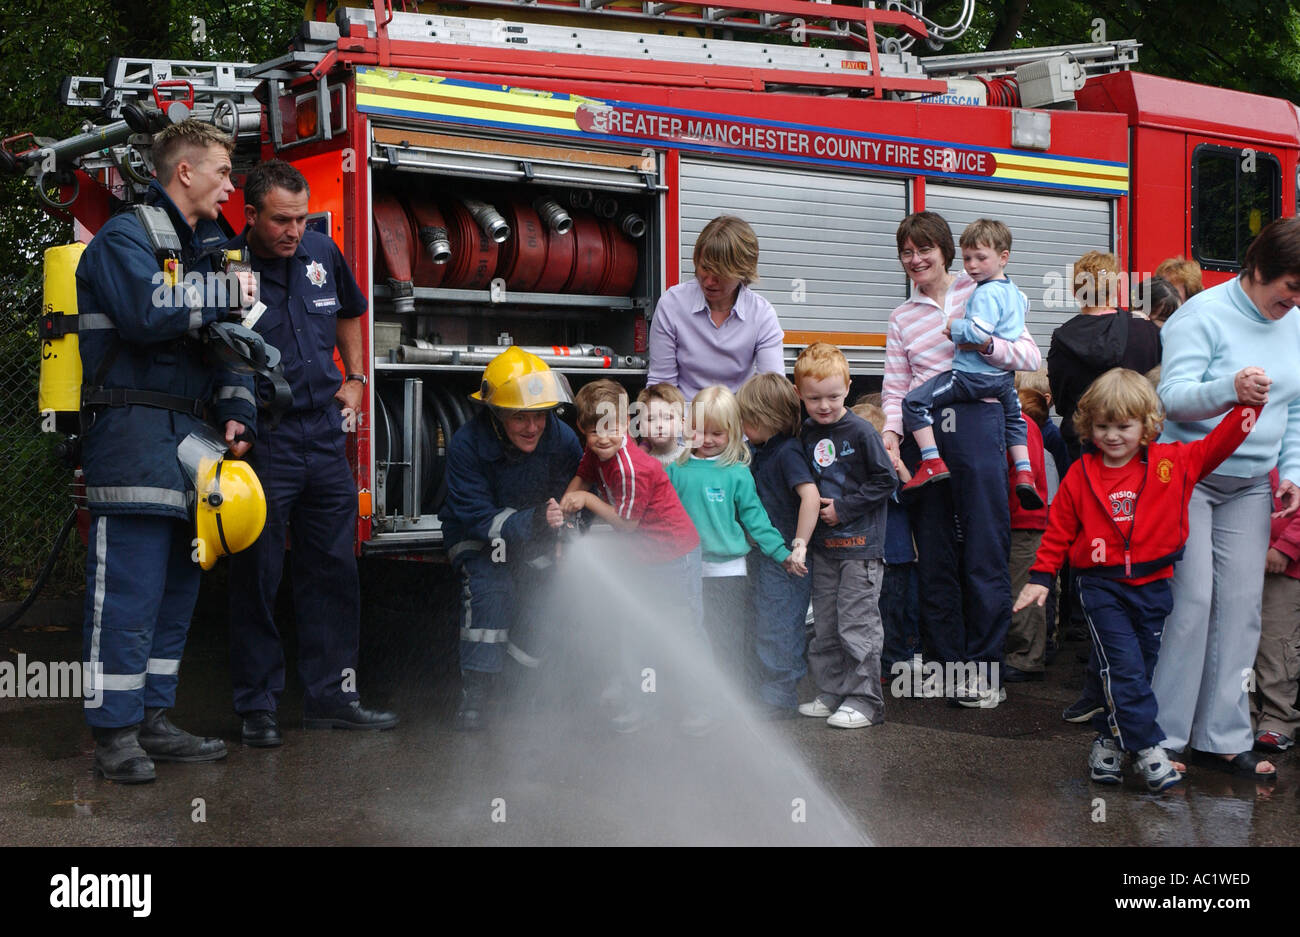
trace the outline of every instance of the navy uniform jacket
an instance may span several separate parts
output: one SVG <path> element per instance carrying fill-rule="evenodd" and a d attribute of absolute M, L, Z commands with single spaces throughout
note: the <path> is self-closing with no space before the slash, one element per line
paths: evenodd
<path fill-rule="evenodd" d="M 198 343 L 186 334 L 216 320 L 226 312 L 222 291 L 201 286 L 196 293 L 163 285 L 161 265 L 135 212 L 126 212 L 109 219 L 82 254 L 76 273 L 83 384 L 92 385 L 117 336 L 121 340 L 118 353 L 100 386 L 151 391 L 208 401 L 213 424 L 224 429 L 226 420 L 238 420 L 254 435 L 256 414 L 252 378 L 206 362 Z M 94 512 L 115 514 L 147 514 L 188 518 L 193 491 L 177 460 L 177 445 L 202 422 L 191 414 L 142 405 L 93 407 L 93 419 L 83 437 L 83 460 L 88 504 Z M 165 208 L 182 243 L 183 274 L 204 276 L 222 269 L 219 249 L 226 237 L 215 221 L 200 219 L 194 231 L 158 183 L 152 182 L 147 200 Z"/>
<path fill-rule="evenodd" d="M 252 270 L 260 276 L 260 300 L 268 307 L 253 328 L 281 352 L 284 376 L 292 389 L 292 411 L 318 410 L 330 404 L 344 379 L 333 360 L 337 318 L 355 318 L 365 313 L 368 303 L 333 239 L 316 231 L 305 231 L 294 257 L 266 259 L 250 253 Z M 247 228 L 227 245 L 231 249 L 247 247 Z"/>
<path fill-rule="evenodd" d="M 456 431 L 447 449 L 447 497 L 439 512 L 449 556 L 453 561 L 468 551 L 482 550 L 499 537 L 505 542 L 508 560 L 533 558 L 546 541 L 545 505 L 549 498 L 559 499 L 575 474 L 583 451 L 575 433 L 552 412 L 535 451 L 525 455 L 510 443 L 486 406 L 474 418 Z"/>

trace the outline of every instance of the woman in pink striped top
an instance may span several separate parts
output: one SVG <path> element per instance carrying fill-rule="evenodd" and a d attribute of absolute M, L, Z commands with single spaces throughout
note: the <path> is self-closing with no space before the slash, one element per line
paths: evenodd
<path fill-rule="evenodd" d="M 1008 475 L 1001 408 L 995 400 L 952 404 L 935 416 L 936 443 L 951 473 L 951 484 L 925 486 L 909 504 L 917 546 L 921 607 L 920 625 L 925 657 L 941 664 L 972 664 L 977 666 L 945 669 L 959 676 L 943 693 L 962 706 L 992 708 L 1006 697 L 998 676 L 1010 615 Z M 963 317 L 965 304 L 977 284 L 963 271 L 955 276 L 947 271 L 957 252 L 948 222 L 933 211 L 909 215 L 896 231 L 900 261 L 912 284 L 912 296 L 892 312 L 888 328 L 882 399 L 887 424 L 882 438 L 892 454 L 900 452 L 911 470 L 920 462 L 914 442 L 903 437 L 901 405 L 906 392 L 951 366 L 956 346 L 943 334 L 949 319 Z M 1041 362 L 1040 351 L 1027 329 L 1014 344 L 995 337 L 984 347 L 965 346 L 980 353 L 989 363 L 1006 370 L 1037 370 Z"/>

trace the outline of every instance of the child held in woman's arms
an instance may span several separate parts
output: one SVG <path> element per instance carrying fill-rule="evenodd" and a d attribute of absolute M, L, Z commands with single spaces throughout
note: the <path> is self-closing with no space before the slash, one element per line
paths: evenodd
<path fill-rule="evenodd" d="M 968 225 L 959 239 L 965 271 L 978 284 L 966 304 L 964 317 L 951 319 L 945 331 L 957 346 L 950 369 L 911 389 L 904 398 L 902 412 L 904 429 L 914 436 L 922 459 L 904 491 L 909 493 L 928 484 L 950 477 L 936 444 L 931 411 L 952 403 L 996 397 L 1004 409 L 1005 441 L 1013 463 L 1015 492 L 1025 510 L 1038 510 L 1044 506 L 1033 475 L 1028 444 L 1012 373 L 996 368 L 967 346 L 987 346 L 995 336 L 1014 342 L 1024 330 L 1028 299 L 1005 274 L 1012 238 L 1008 227 L 1000 221 L 980 218 Z"/>

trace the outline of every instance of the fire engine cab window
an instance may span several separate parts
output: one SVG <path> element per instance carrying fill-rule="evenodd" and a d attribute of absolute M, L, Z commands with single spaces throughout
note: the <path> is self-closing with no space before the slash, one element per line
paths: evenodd
<path fill-rule="evenodd" d="M 1193 158 L 1193 256 L 1206 268 L 1218 270 L 1239 270 L 1249 244 L 1265 225 L 1278 216 L 1280 209 L 1280 165 L 1273 155 L 1248 149 L 1203 145 L 1196 148 Z"/>

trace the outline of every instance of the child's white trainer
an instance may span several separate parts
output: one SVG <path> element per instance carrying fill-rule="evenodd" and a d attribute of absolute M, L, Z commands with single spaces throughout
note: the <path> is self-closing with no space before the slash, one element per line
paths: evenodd
<path fill-rule="evenodd" d="M 826 718 L 832 715 L 835 711 L 830 708 L 819 697 L 808 703 L 803 703 L 798 706 L 798 710 L 801 715 L 817 718 Z"/>
<path fill-rule="evenodd" d="M 1099 735 L 1093 740 L 1088 761 L 1091 780 L 1099 784 L 1117 785 L 1122 783 L 1122 756 L 1117 744 L 1113 738 Z"/>
<path fill-rule="evenodd" d="M 1149 790 L 1153 792 L 1161 792 L 1179 783 L 1182 779 L 1180 772 L 1173 766 L 1165 749 L 1160 746 L 1153 746 L 1137 752 L 1134 764 L 1135 768 L 1142 774 Z"/>
<path fill-rule="evenodd" d="M 832 727 L 846 729 L 868 727 L 872 724 L 867 716 L 847 705 L 841 705 L 836 711 L 827 718 L 827 724 Z"/>

